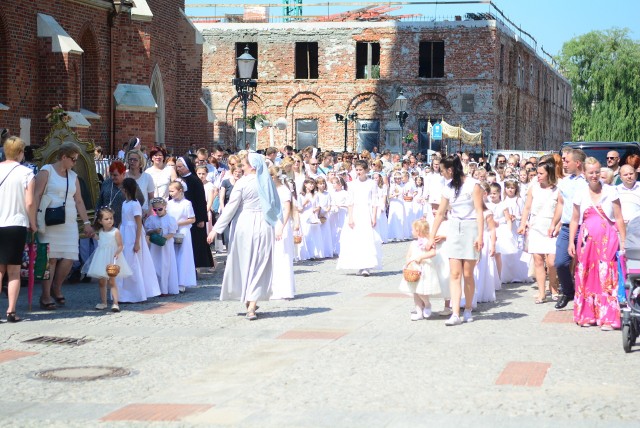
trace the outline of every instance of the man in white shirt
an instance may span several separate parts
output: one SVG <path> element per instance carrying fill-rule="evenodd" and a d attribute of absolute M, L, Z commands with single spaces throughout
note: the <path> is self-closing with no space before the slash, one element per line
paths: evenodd
<path fill-rule="evenodd" d="M 616 186 L 619 195 L 621 206 L 622 216 L 625 224 L 640 214 L 640 185 L 637 181 L 637 174 L 633 167 L 625 164 L 620 169 L 620 176 L 622 183 Z"/>
<path fill-rule="evenodd" d="M 556 309 L 562 309 L 573 299 L 575 291 L 573 273 L 571 268 L 572 258 L 568 253 L 569 237 L 569 225 L 573 211 L 573 199 L 587 184 L 583 174 L 583 167 L 586 156 L 584 151 L 577 149 L 565 148 L 562 152 L 563 167 L 567 175 L 558 184 L 559 195 L 557 205 L 549 232 L 550 235 L 555 235 L 558 224 L 561 223 L 561 227 L 557 233 L 556 252 L 554 264 L 561 287 L 561 295 L 555 306 Z"/>
<path fill-rule="evenodd" d="M 315 179 L 319 177 L 320 175 L 318 171 L 319 162 L 317 158 L 310 158 L 308 162 L 308 163 L 309 168 L 307 172 L 307 177 L 315 180 Z"/>

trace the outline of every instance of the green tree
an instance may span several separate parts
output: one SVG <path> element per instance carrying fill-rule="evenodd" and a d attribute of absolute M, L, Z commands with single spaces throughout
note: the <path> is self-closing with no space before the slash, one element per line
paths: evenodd
<path fill-rule="evenodd" d="M 640 42 L 630 39 L 628 29 L 613 29 L 605 31 L 594 31 L 574 38 L 564 44 L 557 59 L 563 74 L 571 81 L 573 94 L 572 98 L 573 116 L 572 132 L 574 141 L 640 141 Z"/>

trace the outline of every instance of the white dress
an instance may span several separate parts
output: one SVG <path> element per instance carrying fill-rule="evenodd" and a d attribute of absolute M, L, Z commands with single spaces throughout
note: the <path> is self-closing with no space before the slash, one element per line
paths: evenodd
<path fill-rule="evenodd" d="M 161 294 L 179 294 L 179 285 L 177 261 L 174 242 L 173 238 L 167 240 L 164 246 L 160 246 L 153 243 L 149 244 L 150 253 L 154 262 L 155 269 L 159 284 Z M 145 230 L 152 230 L 162 228 L 162 235 L 175 234 L 178 229 L 176 220 L 171 216 L 166 214 L 163 216 L 151 216 L 146 219 L 145 224 Z"/>
<path fill-rule="evenodd" d="M 403 236 L 405 240 L 412 239 L 412 222 L 416 219 L 415 215 L 413 199 L 412 201 L 408 201 L 403 198 L 408 197 L 414 198 L 416 193 L 416 189 L 415 185 L 411 180 L 403 184 L 403 192 L 401 200 L 404 206 L 404 210 L 405 216 L 403 224 Z"/>
<path fill-rule="evenodd" d="M 446 300 L 450 299 L 450 273 L 449 256 L 446 239 L 442 242 L 436 243 L 436 254 L 432 260 L 432 265 L 435 267 L 440 283 L 441 292 L 439 297 L 441 297 Z M 441 224 L 437 236 L 446 236 L 446 232 L 449 227 L 448 220 L 444 220 Z"/>
<path fill-rule="evenodd" d="M 380 236 L 382 243 L 386 243 L 388 239 L 388 221 L 386 213 L 386 206 L 387 188 L 385 184 L 382 188 L 378 187 L 377 213 L 376 230 Z"/>
<path fill-rule="evenodd" d="M 293 267 L 294 251 L 292 219 L 290 217 L 283 229 L 282 238 L 274 242 L 273 253 L 273 268 L 272 291 L 271 300 L 278 299 L 289 299 L 295 297 L 295 281 Z M 280 198 L 282 208 L 287 204 L 291 204 L 292 196 L 291 192 L 286 185 L 277 186 L 277 191 Z M 276 228 L 280 227 L 282 223 L 279 219 Z"/>
<path fill-rule="evenodd" d="M 523 244 L 524 238 L 521 234 L 516 237 L 517 247 L 517 251 L 513 254 L 502 254 L 502 264 L 501 279 L 503 283 L 522 282 L 529 282 L 530 278 L 528 274 L 531 255 L 527 253 L 523 252 Z M 511 198 L 507 197 L 503 202 L 505 207 L 510 211 L 508 212 L 516 218 L 513 222 L 513 233 L 515 234 L 520 225 L 522 213 L 524 205 L 524 200 L 519 197 L 515 197 Z"/>
<path fill-rule="evenodd" d="M 494 257 L 489 256 L 490 243 L 491 237 L 487 222 L 488 217 L 493 215 L 491 210 L 484 211 L 485 223 L 483 237 L 484 243 L 483 248 L 480 253 L 480 257 L 474 269 L 475 293 L 473 303 L 474 308 L 478 302 L 492 302 L 496 300 L 496 296 L 495 291 L 500 289 L 500 278 L 498 274 L 497 266 Z"/>
<path fill-rule="evenodd" d="M 74 196 L 76 189 L 76 181 L 77 175 L 74 171 L 68 170 L 68 192 L 66 192 L 67 186 L 67 178 L 59 175 L 53 166 L 49 164 L 42 167 L 41 171 L 48 171 L 49 175 L 44 194 L 51 198 L 50 208 L 61 207 L 65 201 L 65 191 L 66 193 L 65 216 L 65 223 L 53 226 L 46 226 L 44 234 L 39 233 L 39 239 L 41 243 L 49 243 L 49 258 L 60 259 L 78 260 L 79 246 L 79 235 L 77 219 L 77 211 Z"/>
<path fill-rule="evenodd" d="M 142 205 L 143 212 L 148 212 L 149 208 L 149 202 L 148 197 L 149 193 L 155 193 L 155 186 L 154 181 L 152 176 L 145 172 L 141 172 L 143 173 L 135 180 L 138 185 L 140 189 L 144 199 L 144 203 Z"/>
<path fill-rule="evenodd" d="M 322 258 L 323 254 L 322 249 L 322 238 L 321 225 L 313 210 L 317 205 L 317 198 L 313 195 L 311 202 L 303 206 L 304 201 L 309 196 L 300 194 L 298 197 L 298 205 L 300 212 L 300 228 L 302 236 L 302 242 L 299 246 L 299 256 L 300 260 L 306 260 L 314 258 Z"/>
<path fill-rule="evenodd" d="M 330 219 L 332 231 L 333 232 L 332 239 L 334 246 L 334 256 L 340 254 L 340 239 L 341 233 L 344 227 L 347 227 L 346 222 L 348 211 L 346 207 L 349 199 L 348 192 L 344 190 L 341 190 L 332 194 L 331 207 L 332 205 L 333 214 Z"/>
<path fill-rule="evenodd" d="M 324 193 L 318 192 L 316 194 L 316 203 L 321 209 L 318 217 L 323 217 L 326 219 L 324 223 L 321 222 L 320 230 L 321 232 L 321 258 L 329 258 L 333 257 L 333 251 L 334 247 L 332 233 L 329 210 L 331 201 L 329 193 L 325 191 Z"/>
<path fill-rule="evenodd" d="M 183 243 L 175 245 L 176 259 L 179 267 L 178 272 L 178 282 L 179 286 L 189 287 L 193 287 L 197 285 L 195 264 L 194 260 L 191 234 L 190 230 L 193 224 L 189 224 L 178 227 L 178 233 L 183 234 Z M 170 200 L 167 205 L 167 213 L 174 218 L 177 224 L 190 218 L 195 218 L 195 214 L 191 202 L 184 197 L 182 200 L 178 201 L 174 199 Z"/>
<path fill-rule="evenodd" d="M 556 207 L 558 196 L 558 191 L 557 187 L 549 187 L 543 188 L 536 184 L 531 187 L 532 195 L 531 213 L 528 225 L 528 248 L 527 252 L 530 254 L 555 254 L 556 250 L 556 238 L 549 238 L 548 233 Z"/>
<path fill-rule="evenodd" d="M 217 233 L 221 233 L 230 222 L 232 239 L 229 244 L 227 261 L 220 293 L 220 300 L 239 300 L 243 302 L 265 300 L 269 300 L 272 290 L 274 228 L 265 221 L 257 188 L 258 184 L 255 174 L 248 174 L 239 179 L 232 190 L 229 201 L 215 225 L 213 230 Z"/>
<path fill-rule="evenodd" d="M 404 202 L 402 198 L 403 192 L 403 186 L 395 183 L 391 183 L 389 191 L 389 205 L 388 222 L 387 237 L 389 241 L 405 240 L 405 234 L 404 225 L 407 220 L 406 218 Z"/>
<path fill-rule="evenodd" d="M 513 223 L 511 228 L 508 226 L 506 217 L 505 217 L 504 212 L 507 207 L 504 201 L 500 201 L 498 204 L 488 203 L 485 205 L 492 211 L 495 223 L 496 223 L 496 254 L 500 254 L 504 255 L 509 254 L 514 254 L 518 252 L 516 238 L 513 229 Z"/>
<path fill-rule="evenodd" d="M 120 231 L 122 236 L 123 244 L 123 254 L 132 271 L 132 276 L 125 278 L 117 278 L 116 282 L 118 289 L 120 302 L 128 302 L 132 303 L 141 302 L 160 294 L 160 290 L 155 271 L 154 264 L 144 237 L 144 231 L 141 232 L 139 244 L 140 248 L 138 252 L 134 252 L 134 246 L 136 239 L 136 233 L 137 225 L 135 220 L 135 216 L 142 216 L 142 208 L 138 201 L 125 201 L 122 206 L 122 222 Z"/>
<path fill-rule="evenodd" d="M 416 282 L 408 282 L 403 278 L 401 281 L 399 288 L 401 292 L 432 296 L 441 294 L 441 284 L 438 272 L 438 267 L 434 262 L 434 258 L 429 258 L 419 263 L 421 274 L 420 279 Z M 420 247 L 418 240 L 414 240 L 410 245 L 410 258 L 415 257 L 425 252 Z M 415 269 L 415 263 L 413 263 L 408 267 L 411 269 Z"/>
<path fill-rule="evenodd" d="M 352 209 L 353 220 L 355 224 L 353 228 L 349 226 L 347 217 L 345 226 L 342 231 L 339 244 L 341 249 L 336 268 L 341 269 L 365 269 L 382 270 L 382 243 L 379 235 L 372 226 L 372 211 L 377 203 L 377 185 L 374 181 L 369 179 L 362 181 L 356 179 L 349 183 L 348 191 Z"/>
<path fill-rule="evenodd" d="M 145 172 L 152 177 L 154 185 L 154 197 L 161 197 L 168 201 L 169 196 L 168 189 L 170 182 L 171 184 L 172 169 L 170 166 L 166 166 L 161 170 L 157 169 L 154 167 L 148 168 Z"/>
<path fill-rule="evenodd" d="M 109 278 L 106 271 L 107 265 L 114 263 L 114 255 L 117 250 L 116 230 L 119 230 L 114 227 L 108 232 L 101 230 L 98 233 L 98 246 L 83 266 L 82 272 L 92 278 L 105 279 Z M 120 267 L 120 271 L 116 278 L 124 278 L 132 275 L 132 271 L 123 255 L 120 254 L 115 262 Z"/>

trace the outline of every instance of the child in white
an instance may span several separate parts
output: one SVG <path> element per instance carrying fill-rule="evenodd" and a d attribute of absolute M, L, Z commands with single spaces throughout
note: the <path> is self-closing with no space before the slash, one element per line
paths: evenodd
<path fill-rule="evenodd" d="M 518 282 L 526 282 L 530 280 L 528 273 L 531 260 L 531 255 L 523 251 L 524 245 L 524 237 L 516 234 L 520 224 L 524 207 L 524 200 L 520 196 L 518 181 L 511 179 L 506 179 L 504 185 L 504 198 L 503 200 L 506 212 L 505 215 L 511 219 L 512 225 L 512 234 L 516 235 L 516 241 L 517 251 L 513 254 L 504 254 L 502 257 L 503 265 L 501 273 L 501 279 L 503 283 Z"/>
<path fill-rule="evenodd" d="M 340 255 L 340 237 L 343 227 L 345 227 L 348 210 L 348 198 L 347 185 L 342 177 L 335 177 L 331 179 L 334 190 L 331 196 L 331 208 L 332 214 L 330 218 L 332 233 L 332 239 L 334 246 L 334 256 Z"/>
<path fill-rule="evenodd" d="M 97 236 L 98 244 L 97 248 L 84 265 L 82 271 L 92 278 L 98 278 L 101 302 L 94 307 L 98 310 L 103 310 L 107 308 L 107 282 L 109 285 L 113 302 L 111 310 L 114 312 L 120 312 L 118 297 L 118 290 L 116 284 L 115 277 L 109 277 L 106 269 L 108 264 L 115 264 L 119 266 L 120 270 L 117 277 L 122 278 L 132 275 L 131 269 L 122 255 L 123 245 L 122 237 L 118 229 L 114 227 L 114 211 L 108 207 L 104 207 L 98 210 L 94 224 L 94 229 L 99 231 Z"/>
<path fill-rule="evenodd" d="M 403 171 L 401 177 L 403 185 L 403 189 L 402 202 L 404 206 L 404 210 L 405 216 L 403 224 L 403 236 L 406 241 L 412 238 L 412 222 L 416 219 L 413 207 L 413 200 L 417 192 L 414 181 L 412 180 L 410 175 L 407 171 Z"/>
<path fill-rule="evenodd" d="M 316 200 L 318 211 L 318 217 L 321 223 L 320 228 L 322 237 L 321 246 L 321 258 L 332 258 L 334 246 L 332 237 L 331 224 L 329 220 L 330 216 L 331 197 L 327 189 L 327 183 L 324 177 L 316 177 L 316 183 L 317 189 L 316 196 Z"/>
<path fill-rule="evenodd" d="M 403 194 L 404 188 L 402 182 L 401 172 L 397 171 L 393 175 L 393 180 L 390 184 L 389 191 L 389 205 L 387 237 L 390 242 L 405 240 L 404 224 L 406 220 L 405 209 L 403 199 Z"/>
<path fill-rule="evenodd" d="M 149 249 L 143 236 L 142 213 L 142 208 L 140 204 L 135 198 L 137 185 L 134 179 L 128 178 L 123 180 L 122 189 L 126 199 L 122 206 L 122 222 L 120 231 L 122 235 L 123 245 L 123 255 L 132 270 L 132 276 L 125 278 L 117 278 L 117 282 L 120 302 L 138 303 L 159 295 L 160 291 Z"/>
<path fill-rule="evenodd" d="M 501 279 L 502 267 L 502 254 L 512 254 L 517 252 L 517 243 L 514 235 L 512 232 L 512 223 L 511 218 L 505 205 L 501 200 L 502 189 L 500 184 L 496 183 L 492 183 L 490 187 L 487 206 L 492 212 L 496 230 L 495 260 L 498 271 L 498 275 Z"/>
<path fill-rule="evenodd" d="M 387 190 L 387 186 L 384 184 L 384 180 L 381 174 L 377 173 L 373 173 L 373 180 L 377 183 L 378 187 L 378 201 L 377 205 L 378 209 L 378 215 L 376 223 L 376 230 L 380 236 L 383 244 L 387 242 L 388 238 L 388 221 L 386 213 Z"/>
<path fill-rule="evenodd" d="M 418 270 L 421 272 L 420 279 L 416 282 L 408 282 L 403 278 L 400 285 L 400 291 L 413 294 L 415 306 L 415 311 L 411 315 L 411 320 L 416 321 L 428 318 L 432 315 L 430 296 L 441 293 L 441 285 L 437 270 L 438 268 L 433 263 L 433 259 L 436 254 L 436 250 L 432 248 L 427 249 L 429 233 L 429 226 L 426 220 L 419 219 L 412 223 L 412 234 L 415 239 L 411 244 L 407 253 L 405 266 L 407 269 Z"/>
<path fill-rule="evenodd" d="M 150 243 L 150 252 L 153 259 L 156 273 L 160 287 L 161 295 L 175 294 L 179 293 L 178 285 L 179 281 L 178 276 L 177 262 L 173 236 L 177 232 L 178 228 L 176 220 L 167 214 L 167 202 L 162 198 L 153 198 L 150 204 L 155 215 L 148 217 L 145 223 L 145 229 L 148 235 L 155 233 L 162 235 L 166 240 L 165 245 L 159 245 L 153 242 Z"/>
<path fill-rule="evenodd" d="M 495 260 L 496 234 L 496 230 L 493 213 L 490 209 L 487 208 L 485 202 L 483 210 L 484 220 L 483 247 L 480 253 L 480 257 L 474 269 L 474 278 L 476 286 L 472 306 L 475 308 L 478 302 L 491 302 L 496 301 L 495 292 L 499 287 L 500 280 L 498 274 L 497 266 Z M 488 184 L 482 183 L 485 188 L 485 198 L 488 197 L 487 192 Z"/>
<path fill-rule="evenodd" d="M 169 194 L 171 198 L 167 205 L 168 214 L 176 220 L 178 228 L 178 233 L 182 235 L 183 240 L 182 244 L 176 244 L 176 257 L 177 263 L 180 268 L 178 271 L 178 286 L 179 292 L 185 292 L 186 287 L 193 287 L 197 285 L 195 264 L 191 240 L 191 226 L 195 221 L 195 214 L 191 202 L 184 198 L 184 188 L 180 182 L 172 182 L 169 187 Z"/>
<path fill-rule="evenodd" d="M 301 260 L 313 259 L 322 257 L 322 237 L 320 221 L 318 217 L 318 213 L 320 209 L 317 204 L 316 191 L 316 182 L 312 179 L 308 178 L 304 180 L 302 192 L 298 195 L 298 207 L 300 211 L 300 218 L 302 238 L 302 242 L 299 247 L 300 252 L 299 256 Z"/>

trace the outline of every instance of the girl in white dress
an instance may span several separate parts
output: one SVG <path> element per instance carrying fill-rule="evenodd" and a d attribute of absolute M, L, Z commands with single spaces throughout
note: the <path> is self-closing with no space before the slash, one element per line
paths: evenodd
<path fill-rule="evenodd" d="M 122 257 L 123 245 L 122 237 L 118 229 L 114 227 L 114 212 L 111 208 L 103 207 L 97 212 L 94 224 L 94 230 L 99 231 L 97 236 L 98 244 L 97 248 L 84 265 L 82 271 L 92 278 L 98 278 L 101 302 L 94 307 L 98 310 L 103 310 L 107 308 L 107 283 L 109 285 L 113 303 L 111 308 L 112 312 L 120 312 L 118 296 L 118 290 L 116 284 L 116 277 L 110 277 L 107 273 L 107 265 L 112 264 L 116 264 L 121 268 L 117 276 L 119 278 L 131 276 L 132 272 L 124 257 Z"/>
<path fill-rule="evenodd" d="M 348 198 L 347 185 L 343 178 L 337 176 L 331 179 L 334 190 L 333 194 L 331 196 L 331 208 L 332 214 L 331 218 L 332 238 L 334 246 L 334 256 L 338 256 L 340 253 L 340 237 L 342 230 L 346 225 L 346 221 L 348 210 Z"/>
<path fill-rule="evenodd" d="M 334 246 L 332 236 L 330 217 L 331 198 L 329 193 L 327 190 L 327 181 L 322 177 L 318 177 L 315 179 L 317 188 L 316 201 L 317 201 L 318 215 L 321 225 L 320 227 L 322 239 L 321 248 L 321 258 L 332 258 Z"/>
<path fill-rule="evenodd" d="M 407 171 L 403 171 L 401 177 L 403 188 L 402 201 L 404 208 L 405 218 L 403 224 L 403 240 L 410 240 L 412 236 L 411 226 L 415 219 L 415 213 L 413 207 L 413 200 L 417 192 L 414 181 L 412 180 L 410 175 Z"/>
<path fill-rule="evenodd" d="M 373 179 L 376 183 L 378 187 L 378 198 L 377 205 L 378 209 L 377 211 L 378 215 L 376 223 L 376 230 L 380 236 L 383 244 L 387 242 L 388 230 L 388 221 L 386 213 L 387 191 L 388 187 L 384 182 L 384 177 L 379 173 L 373 173 Z"/>
<path fill-rule="evenodd" d="M 152 241 L 149 246 L 160 288 L 161 295 L 179 294 L 178 283 L 179 284 L 177 262 L 173 238 L 178 229 L 177 221 L 167 213 L 167 202 L 162 198 L 155 198 L 150 202 L 155 215 L 147 218 L 145 222 L 146 235 L 159 234 L 167 241 L 162 245 L 158 245 Z"/>
<path fill-rule="evenodd" d="M 275 226 L 275 241 L 273 249 L 273 264 L 272 293 L 269 300 L 286 299 L 293 299 L 295 296 L 295 281 L 293 267 L 294 254 L 293 231 L 299 229 L 299 224 L 293 220 L 297 218 L 294 214 L 295 207 L 292 201 L 292 193 L 288 186 L 282 183 L 283 176 L 280 168 L 276 167 L 270 167 L 270 173 L 275 184 L 280 201 L 282 219 L 278 219 Z"/>
<path fill-rule="evenodd" d="M 475 309 L 477 303 L 488 302 L 494 302 L 496 299 L 495 291 L 500 288 L 500 280 L 495 259 L 496 237 L 496 229 L 494 219 L 493 212 L 485 206 L 483 213 L 484 217 L 484 231 L 483 235 L 484 243 L 483 247 L 480 253 L 480 257 L 475 267 L 473 274 L 476 286 L 472 304 Z"/>
<path fill-rule="evenodd" d="M 436 250 L 430 246 L 428 241 L 429 233 L 429 226 L 427 221 L 421 219 L 413 222 L 412 227 L 412 232 L 414 239 L 410 246 L 406 256 L 406 261 L 405 265 L 408 269 L 419 270 L 421 273 L 419 280 L 415 282 L 408 282 L 403 278 L 401 281 L 399 289 L 403 292 L 412 294 L 415 305 L 415 310 L 411 315 L 411 320 L 416 321 L 428 318 L 432 315 L 430 296 L 436 295 L 441 293 L 441 284 L 437 266 L 433 262 L 436 254 Z"/>
<path fill-rule="evenodd" d="M 122 189 L 126 199 L 122 206 L 122 217 L 121 230 L 123 245 L 123 255 L 132 271 L 132 276 L 125 278 L 117 278 L 116 283 L 118 287 L 119 301 L 124 302 L 137 303 L 159 295 L 160 291 L 152 258 L 143 236 L 142 213 L 142 207 L 135 197 L 137 185 L 133 178 L 124 178 L 122 185 Z"/>
<path fill-rule="evenodd" d="M 178 271 L 178 286 L 179 292 L 185 292 L 187 287 L 194 287 L 197 285 L 196 272 L 191 241 L 191 235 L 190 230 L 195 220 L 195 214 L 191 202 L 184 198 L 184 189 L 181 183 L 177 181 L 171 183 L 169 187 L 169 192 L 171 199 L 167 205 L 167 210 L 169 215 L 174 218 L 177 223 L 178 229 L 177 233 L 181 234 L 183 239 L 182 244 L 176 244 L 176 254 L 177 264 L 181 267 Z"/>
<path fill-rule="evenodd" d="M 423 209 L 425 197 L 424 179 L 419 175 L 413 178 L 415 186 L 415 190 L 416 192 L 414 196 L 412 205 L 413 215 L 416 220 L 423 218 L 424 213 Z"/>
<path fill-rule="evenodd" d="M 513 254 L 503 254 L 502 259 L 502 265 L 501 278 L 503 283 L 520 282 L 526 282 L 530 279 L 528 274 L 529 266 L 531 262 L 531 255 L 523 251 L 524 241 L 523 236 L 516 234 L 520 224 L 524 207 L 524 201 L 520 196 L 518 180 L 512 179 L 505 180 L 504 197 L 503 202 L 507 212 L 506 216 L 511 218 L 512 226 L 512 234 L 516 237 L 517 251 Z"/>
<path fill-rule="evenodd" d="M 404 229 L 404 224 L 406 220 L 405 209 L 403 199 L 403 192 L 402 177 L 400 172 L 396 171 L 393 175 L 393 179 L 389 188 L 389 202 L 388 225 L 387 234 L 388 232 L 388 240 L 392 242 L 404 240 L 405 236 Z"/>
<path fill-rule="evenodd" d="M 527 231 L 528 247 L 527 252 L 533 255 L 536 281 L 538 286 L 538 295 L 534 303 L 538 304 L 546 302 L 546 290 L 545 281 L 547 272 L 549 279 L 549 286 L 553 295 L 558 293 L 558 282 L 554 263 L 556 247 L 556 238 L 548 235 L 558 198 L 557 180 L 555 173 L 555 163 L 543 162 L 537 167 L 537 183 L 530 184 L 520 226 L 518 233 L 523 234 Z"/>
<path fill-rule="evenodd" d="M 206 224 L 206 228 L 207 234 L 211 231 L 212 225 L 212 208 L 216 193 L 216 189 L 214 185 L 208 178 L 208 171 L 206 166 L 202 165 L 196 168 L 196 174 L 203 184 L 205 193 L 205 197 L 207 208 L 208 219 Z"/>
<path fill-rule="evenodd" d="M 349 203 L 347 224 L 342 231 L 340 239 L 341 250 L 337 264 L 337 269 L 357 269 L 359 274 L 366 277 L 370 275 L 370 270 L 382 270 L 382 243 L 378 234 L 375 230 L 377 215 L 377 184 L 367 176 L 368 166 L 367 161 L 357 160 L 355 164 L 357 177 L 349 184 Z"/>
<path fill-rule="evenodd" d="M 305 260 L 318 258 L 322 258 L 322 243 L 321 224 L 317 214 L 320 209 L 317 204 L 315 179 L 305 179 L 303 185 L 303 189 L 298 198 L 298 207 L 300 211 L 300 216 L 302 239 L 300 246 L 300 260 Z"/>

